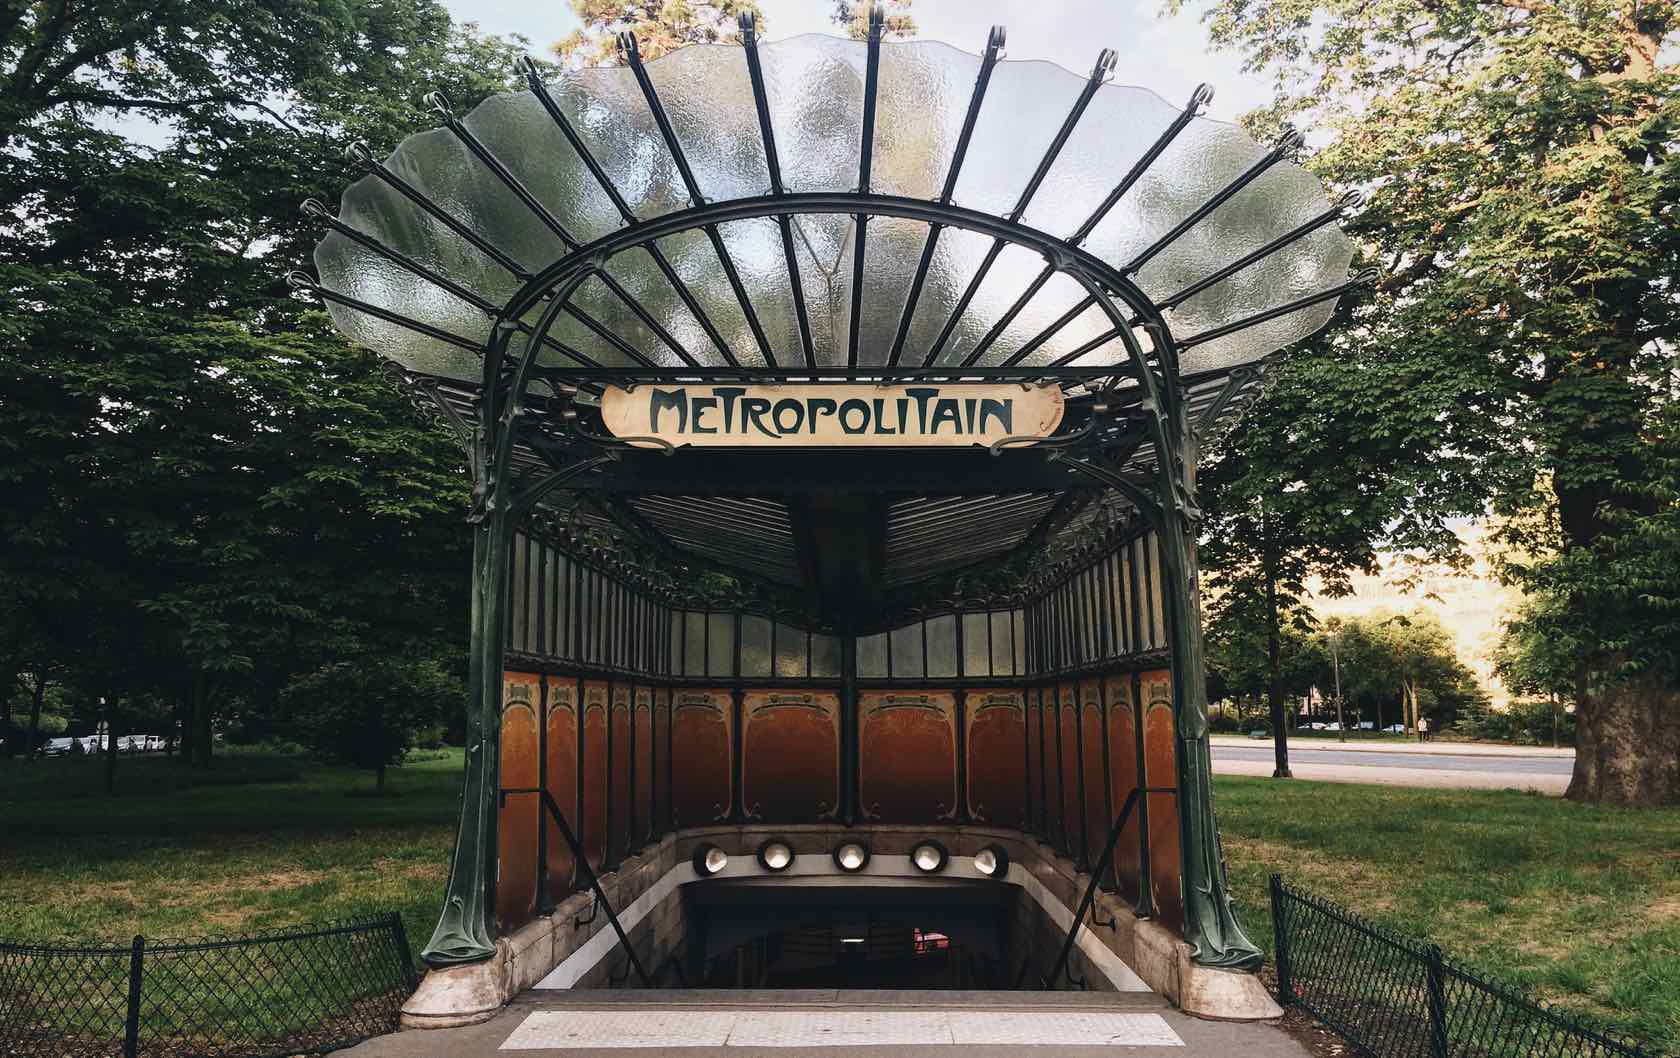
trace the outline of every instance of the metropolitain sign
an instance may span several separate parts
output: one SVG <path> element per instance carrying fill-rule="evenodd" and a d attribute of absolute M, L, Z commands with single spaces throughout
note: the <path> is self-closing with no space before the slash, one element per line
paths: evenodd
<path fill-rule="evenodd" d="M 674 447 L 946 447 L 989 446 L 1010 437 L 1024 441 L 1049 437 L 1060 423 L 1064 408 L 1063 392 L 1056 385 L 988 384 L 869 385 L 865 384 L 741 385 L 718 384 L 670 385 L 649 384 L 628 390 L 609 386 L 600 398 L 603 421 L 610 434 L 627 441 L 654 439 Z"/>

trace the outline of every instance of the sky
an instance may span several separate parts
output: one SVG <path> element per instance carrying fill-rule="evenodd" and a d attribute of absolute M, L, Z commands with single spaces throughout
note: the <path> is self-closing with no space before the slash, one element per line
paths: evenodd
<path fill-rule="evenodd" d="M 1264 78 L 1243 72 L 1235 55 L 1210 52 L 1196 6 L 1172 18 L 1162 17 L 1158 0 L 915 0 L 911 9 L 922 39 L 937 39 L 976 54 L 983 50 L 990 26 L 1001 23 L 1007 30 L 1008 59 L 1049 60 L 1080 74 L 1088 74 L 1101 48 L 1113 48 L 1120 57 L 1114 81 L 1152 89 L 1175 104 L 1184 102 L 1198 83 L 1210 82 L 1217 92 L 1206 116 L 1230 121 L 1270 99 Z M 486 33 L 524 35 L 538 53 L 576 28 L 578 23 L 566 0 L 444 0 L 457 22 L 474 22 Z M 768 30 L 763 37 L 772 40 L 811 32 L 839 33 L 829 19 L 832 0 L 760 0 Z"/>

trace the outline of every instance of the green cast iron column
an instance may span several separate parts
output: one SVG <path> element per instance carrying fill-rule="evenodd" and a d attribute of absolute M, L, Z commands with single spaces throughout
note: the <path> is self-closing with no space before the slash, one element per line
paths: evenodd
<path fill-rule="evenodd" d="M 1144 399 L 1141 403 L 1159 466 L 1154 495 L 1097 453 L 1093 459 L 1071 459 L 1069 464 L 1110 486 L 1135 503 L 1158 534 L 1163 568 L 1163 595 L 1171 639 L 1182 882 L 1185 917 L 1184 936 L 1198 965 L 1254 971 L 1264 958 L 1243 931 L 1232 908 L 1213 806 L 1202 627 L 1195 550 L 1199 524 L 1194 477 L 1196 453 L 1181 397 L 1176 348 L 1166 325 L 1158 320 L 1144 325 L 1154 338 L 1160 364 L 1152 363 L 1133 333 L 1132 323 L 1097 278 L 1076 268 L 1069 271 L 1102 310 L 1127 348 Z M 1092 414 L 1107 412 L 1099 402 Z"/>
<path fill-rule="evenodd" d="M 1244 932 L 1232 908 L 1213 804 L 1203 635 L 1196 556 L 1197 516 L 1188 486 L 1175 487 L 1172 469 L 1163 467 L 1163 490 L 1172 490 L 1164 497 L 1158 527 L 1166 604 L 1171 638 L 1182 875 L 1185 911 L 1185 940 L 1191 945 L 1196 962 L 1205 966 L 1245 970 L 1258 970 L 1264 957 Z M 1194 457 L 1185 434 L 1178 432 L 1175 458 L 1187 482 Z"/>
<path fill-rule="evenodd" d="M 445 966 L 486 960 L 495 953 L 494 904 L 492 886 L 496 854 L 497 794 L 503 639 L 510 550 L 515 517 L 505 504 L 492 504 L 474 527 L 468 696 L 466 715 L 466 765 L 459 824 L 442 911 L 436 928 L 421 957 L 431 966 Z"/>

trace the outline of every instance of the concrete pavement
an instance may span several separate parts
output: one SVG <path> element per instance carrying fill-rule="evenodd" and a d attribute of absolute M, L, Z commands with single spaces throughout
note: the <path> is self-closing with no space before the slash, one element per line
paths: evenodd
<path fill-rule="evenodd" d="M 486 1058 L 504 1053 L 512 1058 L 674 1058 L 880 1058 L 882 1054 L 962 1058 L 1225 1058 L 1311 1058 L 1308 1050 L 1273 1025 L 1204 1022 L 1172 1010 L 1161 997 L 1149 993 L 1037 992 L 664 990 L 580 991 L 526 993 L 485 1024 L 452 1030 L 402 1032 L 375 1039 L 339 1053 L 347 1058 Z"/>

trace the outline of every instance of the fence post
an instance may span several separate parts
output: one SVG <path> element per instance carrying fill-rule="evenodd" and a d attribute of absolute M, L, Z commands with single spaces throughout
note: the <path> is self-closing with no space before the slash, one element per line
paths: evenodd
<path fill-rule="evenodd" d="M 1286 896 L 1280 874 L 1274 873 L 1270 877 L 1271 908 L 1274 931 L 1275 964 L 1277 977 L 1277 996 L 1280 1006 L 1289 1006 L 1294 998 L 1288 943 L 1288 933 L 1285 920 L 1285 906 Z"/>
<path fill-rule="evenodd" d="M 390 912 L 389 919 L 401 966 L 404 972 L 407 985 L 411 993 L 417 987 L 418 981 L 413 962 L 412 954 L 401 915 L 397 912 Z"/>
<path fill-rule="evenodd" d="M 1435 1058 L 1447 1058 L 1448 1054 L 1444 961 L 1441 949 L 1437 945 L 1429 944 L 1425 952 L 1431 1043 L 1431 1055 Z"/>
<path fill-rule="evenodd" d="M 124 1058 L 136 1058 L 138 1051 L 139 1026 L 145 940 L 142 935 L 136 935 L 132 940 L 130 959 L 123 1052 Z"/>

